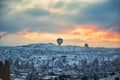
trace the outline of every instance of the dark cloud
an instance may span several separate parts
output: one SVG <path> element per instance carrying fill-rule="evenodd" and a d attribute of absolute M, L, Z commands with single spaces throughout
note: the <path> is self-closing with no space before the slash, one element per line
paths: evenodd
<path fill-rule="evenodd" d="M 42 16 L 47 16 L 51 14 L 51 13 L 46 10 L 45 10 L 41 8 L 32 8 L 27 10 L 23 13 L 29 14 L 27 15 L 35 17 Z"/>
<path fill-rule="evenodd" d="M 38 30 L 42 32 L 50 32 L 59 33 L 63 28 L 66 29 L 71 27 L 71 25 L 75 24 L 87 24 L 91 23 L 100 24 L 102 25 L 98 27 L 98 29 L 102 28 L 107 29 L 112 29 L 110 30 L 119 32 L 120 30 L 120 26 L 119 9 L 119 5 L 117 1 L 118 0 L 108 0 L 107 2 L 94 4 L 95 5 L 88 4 L 88 6 L 84 8 L 83 5 L 84 4 L 74 2 L 72 3 L 68 3 L 66 6 L 64 2 L 59 2 L 53 7 L 59 8 L 64 7 L 62 6 L 67 7 L 66 12 L 64 15 L 54 14 L 54 15 L 48 11 L 41 8 L 36 7 L 28 9 L 24 11 L 18 12 L 11 15 L 9 12 L 11 9 L 8 8 L 10 7 L 6 5 L 8 4 L 4 4 L 0 5 L 0 13 L 2 12 L 2 15 L 0 15 L 1 19 L 0 17 L 0 31 L 3 31 L 8 33 L 12 33 L 17 32 L 26 28 L 27 28 L 33 31 L 36 30 Z M 62 28 L 60 23 L 61 21 L 65 22 L 65 21 L 69 24 L 67 25 L 63 25 Z M 73 10 L 74 12 L 74 10 L 76 11 L 75 14 L 70 14 L 73 12 L 69 12 Z M 9 3 L 13 0 L 1 0 L 4 1 L 8 1 Z M 19 0 L 14 1 L 17 3 L 18 3 Z M 14 9 L 13 7 L 12 9 Z"/>
<path fill-rule="evenodd" d="M 6 4 L 3 0 L 0 0 L 0 16 L 2 16 L 6 14 L 7 14 L 7 13 L 10 9 L 8 5 L 7 6 L 7 2 Z"/>
<path fill-rule="evenodd" d="M 5 16 L 9 14 L 10 12 L 15 10 L 16 8 L 15 4 L 16 5 L 21 5 L 21 6 L 25 4 L 27 1 L 28 0 L 0 0 L 0 16 Z"/>
<path fill-rule="evenodd" d="M 16 13 L 18 14 L 10 15 L 8 15 L 12 17 L 5 17 L 5 16 L 1 19 L 0 20 L 0 32 L 7 32 L 8 34 L 11 33 L 15 33 L 20 31 L 24 29 L 29 29 L 31 31 L 35 31 L 46 32 L 57 33 L 61 30 L 60 29 L 61 26 L 59 22 L 53 20 L 52 17 L 46 17 L 49 19 L 39 19 L 39 17 L 34 16 L 30 17 L 32 16 L 26 16 L 23 12 L 22 14 L 20 13 Z"/>
<path fill-rule="evenodd" d="M 9 12 L 13 10 L 10 5 L 14 5 L 12 4 L 12 0 L 0 0 L 0 32 L 6 32 L 10 33 L 18 31 L 19 28 L 16 27 L 16 24 L 13 18 L 12 20 L 10 17 L 12 15 L 8 15 L 11 13 Z M 13 0 L 13 3 L 15 1 L 16 3 L 17 0 Z"/>
<path fill-rule="evenodd" d="M 54 19 L 53 21 L 51 17 L 50 19 L 50 15 L 51 13 L 41 8 L 34 8 L 28 9 L 25 11 L 19 13 L 19 12 L 13 14 L 9 14 L 9 9 L 8 11 L 6 6 L 2 6 L 2 14 L 0 16 L 1 17 L 0 20 L 0 32 L 7 32 L 8 34 L 11 33 L 19 32 L 20 31 L 27 28 L 28 29 L 32 30 L 30 31 L 38 30 L 36 31 L 47 32 L 54 32 L 52 31 L 57 32 L 60 30 L 55 27 L 59 27 L 61 26 L 57 24 L 59 23 L 54 22 Z"/>
<path fill-rule="evenodd" d="M 7 20 L 5 19 L 1 19 L 0 22 L 0 32 L 14 33 L 19 31 L 23 29 L 24 27 L 25 26 L 21 26 L 18 21 L 13 20 L 11 19 Z"/>
<path fill-rule="evenodd" d="M 81 10 L 79 10 L 78 14 L 77 14 L 74 16 L 70 17 L 69 19 L 71 18 L 72 21 L 78 24 L 83 24 L 94 23 L 103 25 L 98 28 L 104 28 L 108 29 L 111 28 L 114 32 L 114 30 L 117 31 L 115 30 L 119 31 L 120 30 L 119 25 L 120 27 L 120 20 L 119 15 L 120 17 L 119 13 L 120 15 L 119 6 L 120 8 L 119 3 L 119 1 L 117 0 L 109 0 L 103 3 L 91 5 L 89 5 Z"/>

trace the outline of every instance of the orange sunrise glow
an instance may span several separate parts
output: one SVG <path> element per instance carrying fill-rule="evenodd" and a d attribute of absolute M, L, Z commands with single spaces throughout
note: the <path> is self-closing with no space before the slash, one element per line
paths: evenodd
<path fill-rule="evenodd" d="M 43 40 L 48 41 L 46 40 L 51 41 L 55 40 L 59 37 L 58 36 L 63 38 L 65 40 L 63 41 L 72 40 L 69 42 L 67 42 L 67 44 L 78 45 L 80 44 L 81 40 L 82 40 L 93 45 L 97 44 L 98 45 L 102 45 L 107 44 L 108 46 L 111 45 L 116 46 L 120 46 L 120 44 L 115 44 L 120 42 L 120 34 L 118 33 L 112 32 L 108 30 L 102 30 L 102 29 L 100 30 L 96 29 L 96 26 L 98 25 L 75 25 L 77 26 L 73 26 L 71 29 L 65 30 L 64 30 L 60 33 L 59 34 L 55 33 L 48 33 L 36 31 L 30 31 L 27 29 L 21 31 L 14 34 L 7 35 L 8 37 L 13 38 L 17 38 L 18 36 L 24 39 L 25 39 L 37 42 L 41 41 L 45 41 Z M 76 44 L 76 38 L 78 42 Z"/>

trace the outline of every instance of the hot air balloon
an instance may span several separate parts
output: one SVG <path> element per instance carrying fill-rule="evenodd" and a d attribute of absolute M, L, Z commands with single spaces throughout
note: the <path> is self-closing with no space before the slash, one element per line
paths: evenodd
<path fill-rule="evenodd" d="M 62 38 L 58 38 L 57 41 L 57 42 L 60 47 L 63 42 L 63 39 Z"/>
<path fill-rule="evenodd" d="M 89 46 L 86 42 L 84 46 L 88 48 Z"/>

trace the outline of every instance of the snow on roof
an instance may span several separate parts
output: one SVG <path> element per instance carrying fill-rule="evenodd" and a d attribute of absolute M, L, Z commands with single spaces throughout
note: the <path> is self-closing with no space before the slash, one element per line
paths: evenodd
<path fill-rule="evenodd" d="M 17 79 L 13 79 L 16 80 L 23 80 L 25 79 L 15 78 Z"/>
<path fill-rule="evenodd" d="M 42 79 L 50 79 L 52 77 L 50 76 L 46 76 Z"/>
<path fill-rule="evenodd" d="M 4 55 L 0 54 L 0 61 L 4 62 L 3 63 L 4 65 L 6 58 Z"/>

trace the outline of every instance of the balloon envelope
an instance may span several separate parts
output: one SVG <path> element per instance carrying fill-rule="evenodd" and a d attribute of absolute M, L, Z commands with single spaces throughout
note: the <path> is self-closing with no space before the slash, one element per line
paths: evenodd
<path fill-rule="evenodd" d="M 86 47 L 90 47 L 89 46 L 86 42 L 84 46 Z"/>
<path fill-rule="evenodd" d="M 57 41 L 57 42 L 59 45 L 59 46 L 63 43 L 63 39 L 62 38 L 58 38 Z"/>

